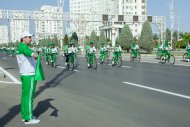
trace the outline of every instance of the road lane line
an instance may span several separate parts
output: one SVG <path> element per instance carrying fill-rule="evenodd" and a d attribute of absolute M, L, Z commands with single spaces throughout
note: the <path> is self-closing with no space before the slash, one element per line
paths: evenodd
<path fill-rule="evenodd" d="M 65 69 L 66 67 L 61 66 L 57 66 L 57 67 Z"/>
<path fill-rule="evenodd" d="M 127 66 L 123 66 L 123 64 L 121 67 L 127 68 L 131 68 L 133 67 Z M 106 64 L 111 66 L 113 65 L 111 64 Z M 100 64 L 99 62 L 98 64 Z"/>
<path fill-rule="evenodd" d="M 57 66 L 57 67 L 65 69 L 66 67 L 61 66 Z M 79 70 L 78 70 L 74 70 L 72 71 L 79 72 Z"/>
<path fill-rule="evenodd" d="M 153 87 L 149 87 L 137 84 L 129 82 L 123 82 L 123 83 L 133 86 L 140 87 L 141 88 L 150 90 L 158 92 L 167 94 L 179 97 L 187 99 L 190 99 L 190 96 L 188 96 L 176 93 L 163 90 L 154 88 Z"/>
<path fill-rule="evenodd" d="M 0 66 L 0 70 L 3 71 L 6 76 L 7 76 L 12 80 L 14 80 L 12 81 L 16 84 L 20 84 L 22 83 L 18 80 L 12 75 L 7 71 L 5 70 L 1 67 Z"/>
<path fill-rule="evenodd" d="M 11 84 L 17 84 L 14 82 L 10 82 L 4 81 L 0 81 L 0 83 L 4 83 Z"/>

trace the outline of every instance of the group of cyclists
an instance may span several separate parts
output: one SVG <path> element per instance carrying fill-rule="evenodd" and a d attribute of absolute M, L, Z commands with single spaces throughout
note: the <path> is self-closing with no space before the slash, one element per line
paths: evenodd
<path fill-rule="evenodd" d="M 116 41 L 115 46 L 112 48 L 104 43 L 102 43 L 99 49 L 99 58 L 100 64 L 109 64 L 110 50 L 111 49 L 113 49 L 113 56 L 111 60 L 110 58 L 112 66 L 118 66 L 118 67 L 122 66 L 122 49 L 119 43 L 119 42 Z M 64 54 L 63 54 L 66 68 L 74 70 L 76 67 L 77 69 L 78 61 L 77 56 L 81 51 L 81 47 L 80 49 L 78 45 L 77 48 L 75 42 L 71 41 L 68 45 L 64 45 L 63 50 Z M 30 46 L 32 47 L 30 48 L 39 54 L 43 54 L 41 55 L 45 56 L 45 60 L 47 65 L 51 65 L 52 67 L 56 67 L 56 56 L 57 56 L 60 49 L 53 44 L 49 44 L 48 46 L 35 46 L 37 47 Z M 174 64 L 175 62 L 175 57 L 171 53 L 172 48 L 169 44 L 167 40 L 165 41 L 160 43 L 157 47 L 158 51 L 157 50 L 156 58 L 159 59 L 161 63 L 170 62 L 168 63 Z M 97 62 L 96 53 L 97 51 L 92 40 L 86 45 L 85 50 L 85 55 L 87 63 L 87 67 L 97 69 Z M 136 41 L 131 44 L 130 60 L 133 61 L 136 59 L 139 62 L 141 60 L 141 56 L 139 50 L 140 49 Z M 15 48 L 14 46 L 12 47 L 0 47 L 0 54 L 5 54 L 14 56 L 15 52 Z M 190 41 L 189 41 L 186 46 L 186 53 L 184 53 L 183 57 L 184 61 L 189 62 L 190 62 Z"/>
<path fill-rule="evenodd" d="M 0 54 L 8 55 L 15 56 L 16 52 L 15 47 L 13 46 L 9 47 L 0 47 Z"/>

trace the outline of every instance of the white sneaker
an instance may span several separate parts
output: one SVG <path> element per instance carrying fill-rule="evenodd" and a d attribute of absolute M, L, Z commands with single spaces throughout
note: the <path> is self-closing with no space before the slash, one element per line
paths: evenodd
<path fill-rule="evenodd" d="M 36 119 L 36 116 L 32 116 L 32 119 Z M 26 122 L 24 121 L 26 120 L 22 119 L 23 122 Z"/>
<path fill-rule="evenodd" d="M 88 64 L 88 67 L 90 67 L 90 64 Z"/>
<path fill-rule="evenodd" d="M 67 64 L 67 62 L 65 62 L 65 67 Z"/>
<path fill-rule="evenodd" d="M 36 124 L 40 122 L 40 120 L 36 119 L 32 119 L 27 122 L 24 122 L 24 124 Z"/>
<path fill-rule="evenodd" d="M 112 61 L 112 65 L 114 65 L 114 61 Z"/>
<path fill-rule="evenodd" d="M 48 63 L 49 62 L 46 62 L 46 66 Z"/>

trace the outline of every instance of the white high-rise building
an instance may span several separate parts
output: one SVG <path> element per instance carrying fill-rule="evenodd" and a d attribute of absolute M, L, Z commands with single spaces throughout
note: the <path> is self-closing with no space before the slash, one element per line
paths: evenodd
<path fill-rule="evenodd" d="M 15 42 L 20 41 L 20 34 L 25 31 L 29 31 L 29 20 L 21 20 L 14 19 L 10 20 L 10 42 Z"/>
<path fill-rule="evenodd" d="M 113 6 L 115 5 L 115 0 L 70 0 L 70 13 L 90 14 L 92 15 L 95 14 L 115 14 L 115 13 L 117 6 Z M 81 24 L 76 21 L 77 22 L 72 21 L 70 25 L 70 29 L 77 32 L 77 34 L 82 35 L 90 35 L 90 33 L 94 30 L 98 35 L 100 32 L 98 28 L 104 24 L 101 22 L 88 22 L 84 25 L 82 25 L 86 28 L 82 28 L 82 33 L 80 33 L 81 31 L 79 27 Z"/>
<path fill-rule="evenodd" d="M 117 15 L 124 15 L 125 18 L 128 14 L 128 16 L 139 15 L 139 16 L 146 15 L 147 13 L 147 0 L 70 0 L 70 13 L 83 13 L 83 14 L 87 13 L 92 15 L 95 14 L 101 14 L 116 15 L 114 20 L 117 22 L 118 18 L 117 19 Z M 90 35 L 91 31 L 93 30 L 97 32 L 99 35 L 100 31 L 100 26 L 104 26 L 102 22 L 88 22 L 85 27 L 84 30 L 84 35 Z M 142 26 L 143 23 L 137 22 L 132 22 L 128 24 L 131 29 L 133 36 L 139 36 L 141 32 Z M 105 33 L 106 37 L 113 39 L 111 36 L 114 34 L 116 35 L 114 36 L 118 36 L 121 31 L 120 29 L 124 26 L 122 25 L 121 24 L 120 28 L 116 28 L 116 32 L 112 33 L 112 28 L 107 28 L 106 26 L 105 31 L 108 33 Z M 78 32 L 79 32 L 78 27 L 81 24 L 71 22 L 71 30 Z"/>
<path fill-rule="evenodd" d="M 0 28 L 0 44 L 4 43 L 8 43 L 9 42 L 8 35 L 8 26 L 6 25 L 1 25 Z"/>
<path fill-rule="evenodd" d="M 44 38 L 49 38 L 47 37 L 53 38 L 53 36 L 62 36 L 63 32 L 63 23 L 62 21 L 58 21 L 57 19 L 57 21 L 54 19 L 40 20 L 40 19 L 35 21 L 35 29 L 36 37 L 36 41 L 38 41 Z M 47 13 L 51 14 L 56 12 L 60 12 L 59 7 L 53 6 L 46 6 L 46 5 L 41 7 L 41 11 Z"/>

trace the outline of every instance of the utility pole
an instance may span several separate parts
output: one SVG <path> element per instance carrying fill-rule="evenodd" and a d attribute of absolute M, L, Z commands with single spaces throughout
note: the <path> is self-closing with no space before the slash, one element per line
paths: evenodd
<path fill-rule="evenodd" d="M 177 19 L 177 32 L 178 30 L 177 35 L 177 41 L 179 41 L 180 37 L 179 39 L 179 35 L 180 23 L 180 17 L 179 12 L 178 10 Z"/>
<path fill-rule="evenodd" d="M 172 48 L 173 41 L 173 37 L 174 25 L 174 17 L 175 17 L 174 13 L 173 0 L 171 0 L 170 11 L 170 18 L 171 32 L 171 38 L 170 43 Z"/>
<path fill-rule="evenodd" d="M 60 33 L 58 35 L 60 42 L 61 50 L 63 46 L 63 35 L 64 31 L 63 33 L 64 30 L 63 21 L 61 21 L 60 28 Z M 64 2 L 66 0 L 57 0 L 58 3 L 58 7 L 61 14 L 61 16 L 63 16 L 63 12 Z"/>

